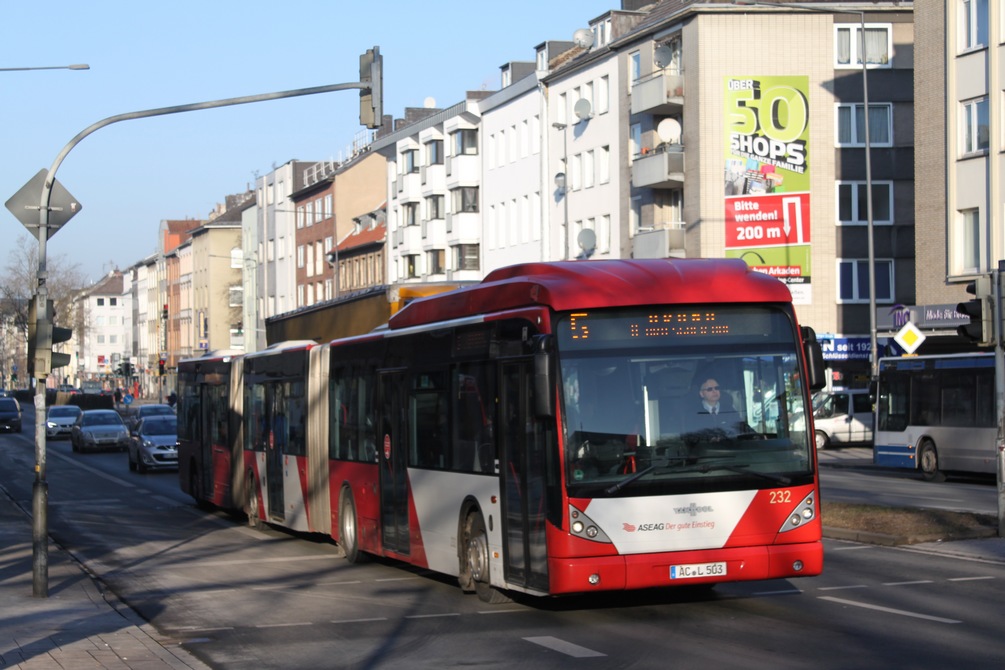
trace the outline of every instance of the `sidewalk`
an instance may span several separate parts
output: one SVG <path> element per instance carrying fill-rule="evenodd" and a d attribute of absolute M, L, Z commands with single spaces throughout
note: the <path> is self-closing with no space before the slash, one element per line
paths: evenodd
<path fill-rule="evenodd" d="M 180 647 L 177 642 L 164 637 L 94 580 L 72 556 L 50 541 L 48 553 L 48 598 L 33 597 L 33 571 L 32 526 L 30 518 L 0 487 L 0 668 L 37 669 L 41 670 L 86 668 L 203 670 L 209 667 Z"/>

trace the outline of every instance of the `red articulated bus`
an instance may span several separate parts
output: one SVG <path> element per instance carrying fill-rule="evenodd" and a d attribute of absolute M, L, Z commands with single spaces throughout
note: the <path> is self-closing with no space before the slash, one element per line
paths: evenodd
<path fill-rule="evenodd" d="M 242 379 L 243 458 L 231 458 L 226 476 L 248 487 L 241 503 L 254 521 L 332 535 L 351 562 L 375 554 L 456 576 L 462 588 L 490 602 L 505 599 L 505 591 L 550 595 L 819 575 L 823 564 L 817 471 L 809 393 L 823 384 L 822 356 L 812 330 L 799 327 L 786 286 L 736 260 L 660 259 L 532 263 L 501 269 L 472 286 L 414 301 L 376 332 L 323 344 L 288 343 L 232 361 Z M 190 473 L 217 462 L 204 460 L 180 470 L 196 481 L 217 481 L 222 477 Z M 181 406 L 186 409 L 186 371 L 196 360 L 180 364 Z M 200 452 L 181 441 L 180 459 Z M 211 500 L 190 485 L 189 494 Z"/>

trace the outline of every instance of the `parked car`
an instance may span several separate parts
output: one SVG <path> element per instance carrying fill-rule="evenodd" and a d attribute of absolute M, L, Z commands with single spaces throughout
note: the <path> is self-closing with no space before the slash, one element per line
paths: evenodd
<path fill-rule="evenodd" d="M 143 418 L 132 431 L 128 450 L 129 469 L 142 473 L 154 469 L 178 469 L 177 436 L 177 419 L 173 412 L 170 416 L 156 415 Z"/>
<path fill-rule="evenodd" d="M 814 395 L 813 401 L 814 413 L 815 439 L 817 448 L 821 450 L 830 446 L 857 443 L 871 443 L 873 439 L 873 400 L 868 389 L 833 389 L 829 391 L 821 391 Z"/>
<path fill-rule="evenodd" d="M 54 405 L 49 408 L 46 420 L 46 434 L 48 438 L 69 437 L 73 426 L 77 419 L 82 413 L 82 409 L 75 405 Z"/>
<path fill-rule="evenodd" d="M 15 432 L 22 432 L 22 413 L 20 405 L 16 398 L 10 397 L 0 397 L 0 430 Z"/>
<path fill-rule="evenodd" d="M 126 423 L 131 431 L 145 418 L 153 416 L 165 416 L 176 417 L 175 409 L 166 404 L 146 404 L 137 406 L 126 418 Z"/>
<path fill-rule="evenodd" d="M 62 392 L 66 393 L 75 394 L 81 392 L 77 388 L 71 385 L 66 384 L 62 384 L 57 387 L 57 392 Z"/>
<path fill-rule="evenodd" d="M 71 443 L 73 451 L 79 452 L 102 449 L 112 449 L 127 450 L 129 445 L 129 433 L 119 414 L 115 410 L 101 409 L 83 411 L 74 424 L 71 430 Z"/>

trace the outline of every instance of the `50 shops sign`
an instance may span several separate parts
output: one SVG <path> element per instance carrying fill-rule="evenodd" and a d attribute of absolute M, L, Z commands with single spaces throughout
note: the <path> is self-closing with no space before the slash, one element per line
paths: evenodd
<path fill-rule="evenodd" d="M 808 304 L 812 298 L 810 279 L 810 178 L 808 80 L 807 76 L 768 76 L 763 77 L 727 77 L 725 81 L 725 114 L 726 150 L 724 175 L 725 183 L 725 256 L 743 258 L 752 268 L 777 277 L 788 284 L 796 304 Z"/>

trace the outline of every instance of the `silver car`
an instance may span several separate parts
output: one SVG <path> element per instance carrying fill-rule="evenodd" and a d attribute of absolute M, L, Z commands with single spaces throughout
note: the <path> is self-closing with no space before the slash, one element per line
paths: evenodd
<path fill-rule="evenodd" d="M 128 452 L 129 469 L 143 473 L 152 469 L 178 469 L 177 436 L 177 419 L 173 414 L 169 416 L 163 415 L 154 415 L 142 419 L 132 431 Z"/>
<path fill-rule="evenodd" d="M 71 432 L 73 425 L 82 412 L 80 407 L 73 405 L 56 405 L 49 408 L 46 420 L 46 434 L 48 438 L 70 437 Z"/>
<path fill-rule="evenodd" d="M 80 452 L 104 449 L 116 449 L 124 451 L 129 447 L 129 433 L 119 414 L 114 410 L 102 409 L 84 410 L 72 427 L 70 438 L 73 451 Z"/>

